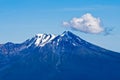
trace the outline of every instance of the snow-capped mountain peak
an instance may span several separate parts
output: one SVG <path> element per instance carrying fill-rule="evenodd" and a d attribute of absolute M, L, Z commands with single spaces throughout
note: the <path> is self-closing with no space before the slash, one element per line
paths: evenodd
<path fill-rule="evenodd" d="M 91 80 L 120 80 L 120 53 L 118 53 L 111 51 L 105 49 L 92 44 L 84 40 L 78 36 L 68 31 L 66 31 L 60 35 L 56 36 L 51 34 L 37 34 L 31 39 L 29 39 L 22 43 L 18 44 L 16 44 L 9 42 L 5 44 L 0 44 L 0 80 L 36 80 L 34 79 L 43 80 Z"/>
<path fill-rule="evenodd" d="M 54 39 L 56 36 L 52 34 L 36 34 L 35 37 L 35 45 L 38 46 L 43 46 L 47 43 Z"/>
<path fill-rule="evenodd" d="M 60 35 L 63 36 L 70 34 L 73 34 L 69 31 L 65 31 Z"/>

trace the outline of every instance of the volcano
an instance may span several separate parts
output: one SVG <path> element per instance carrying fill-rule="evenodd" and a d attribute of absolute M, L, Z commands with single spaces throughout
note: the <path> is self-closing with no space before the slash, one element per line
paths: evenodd
<path fill-rule="evenodd" d="M 37 34 L 32 38 L 27 40 L 22 43 L 17 44 L 9 42 L 5 44 L 0 44 L 0 80 L 120 80 L 120 53 L 114 52 L 100 47 L 96 45 L 90 43 L 82 39 L 71 32 L 70 31 L 66 31 L 61 34 L 62 35 L 44 34 Z"/>

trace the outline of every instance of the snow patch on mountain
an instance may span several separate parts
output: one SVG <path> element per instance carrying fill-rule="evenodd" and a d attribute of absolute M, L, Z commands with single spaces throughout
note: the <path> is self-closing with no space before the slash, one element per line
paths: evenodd
<path fill-rule="evenodd" d="M 48 43 L 56 37 L 55 35 L 51 34 L 36 34 L 35 37 L 35 45 L 38 46 L 43 46 L 47 43 Z"/>

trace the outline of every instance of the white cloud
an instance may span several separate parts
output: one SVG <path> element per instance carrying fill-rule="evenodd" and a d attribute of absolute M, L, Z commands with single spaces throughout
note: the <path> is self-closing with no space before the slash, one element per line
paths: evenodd
<path fill-rule="evenodd" d="M 63 22 L 63 25 L 67 27 L 68 26 L 69 26 L 71 25 L 67 22 Z"/>
<path fill-rule="evenodd" d="M 77 30 L 85 33 L 89 33 L 96 34 L 100 33 L 104 31 L 103 27 L 101 26 L 101 22 L 99 18 L 94 17 L 89 13 L 85 14 L 81 17 L 79 18 L 73 18 L 71 21 L 67 22 L 63 22 L 63 24 L 65 27 L 69 27 L 75 30 Z"/>

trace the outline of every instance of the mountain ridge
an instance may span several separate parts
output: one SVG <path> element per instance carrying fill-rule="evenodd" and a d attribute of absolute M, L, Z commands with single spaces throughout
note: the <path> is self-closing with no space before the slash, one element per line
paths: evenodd
<path fill-rule="evenodd" d="M 34 46 L 36 45 L 36 46 L 39 46 L 40 47 L 41 46 L 41 47 L 50 42 L 49 41 L 53 40 L 55 38 L 60 36 L 63 37 L 65 35 L 66 37 L 68 36 L 69 37 L 69 33 L 70 35 L 74 35 L 73 37 L 75 36 L 76 37 L 78 38 L 79 37 L 79 40 L 81 40 L 82 41 L 85 42 L 84 44 L 86 44 L 88 43 L 98 47 L 102 48 L 102 47 L 95 45 L 96 44 L 90 43 L 91 42 L 85 41 L 84 39 L 81 39 L 80 37 L 76 35 L 69 31 L 65 31 L 61 35 L 47 34 L 45 32 L 44 34 L 40 34 L 41 33 L 37 34 L 35 36 L 30 39 L 28 39 L 27 40 L 21 43 L 13 43 L 13 42 L 8 42 L 4 44 L 0 44 L 0 47 L 8 45 L 9 47 L 10 45 L 14 45 L 15 44 L 15 45 L 21 45 L 21 44 L 27 45 L 28 47 L 27 48 L 30 46 L 34 44 Z M 41 45 L 42 39 L 39 40 L 39 38 L 41 36 L 41 37 L 50 36 L 54 38 L 50 40 L 48 40 L 48 42 L 45 43 L 45 41 L 42 43 Z M 113 50 L 105 49 L 113 52 L 119 53 L 120 52 L 112 51 Z M 43 44 L 44 42 L 45 44 Z M 105 48 L 103 48 L 104 50 Z M 37 41 L 38 40 L 38 41 Z M 43 44 L 43 45 L 42 45 Z"/>

